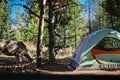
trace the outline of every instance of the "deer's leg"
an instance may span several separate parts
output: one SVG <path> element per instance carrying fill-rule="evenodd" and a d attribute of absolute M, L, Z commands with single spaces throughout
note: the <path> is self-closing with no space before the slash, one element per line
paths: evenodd
<path fill-rule="evenodd" d="M 31 58 L 29 54 L 24 54 L 24 55 L 31 63 L 33 61 L 32 56 Z"/>
<path fill-rule="evenodd" d="M 15 56 L 17 61 L 18 62 L 16 62 L 19 68 L 20 67 L 22 66 L 22 55 L 17 55 Z"/>
<path fill-rule="evenodd" d="M 28 51 L 23 55 L 31 62 L 33 62 L 35 60 L 35 56 Z"/>

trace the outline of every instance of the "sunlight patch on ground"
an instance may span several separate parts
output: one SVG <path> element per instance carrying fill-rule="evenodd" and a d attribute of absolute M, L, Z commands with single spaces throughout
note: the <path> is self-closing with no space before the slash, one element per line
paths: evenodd
<path fill-rule="evenodd" d="M 72 47 L 68 47 L 70 48 L 67 48 L 59 50 L 58 54 L 56 56 L 57 59 L 67 58 L 71 58 L 74 50 Z"/>

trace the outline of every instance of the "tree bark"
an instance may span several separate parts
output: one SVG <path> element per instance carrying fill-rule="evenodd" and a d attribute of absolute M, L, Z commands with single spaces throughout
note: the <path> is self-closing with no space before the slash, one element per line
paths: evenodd
<path fill-rule="evenodd" d="M 41 60 L 42 48 L 43 32 L 44 26 L 44 22 L 45 10 L 46 0 L 41 0 L 39 1 L 40 7 L 39 5 L 40 11 L 40 15 L 39 22 L 38 33 L 37 46 L 37 61 L 36 59 L 37 65 L 36 64 L 37 68 L 39 68 L 41 64 Z"/>
<path fill-rule="evenodd" d="M 113 16 L 112 15 L 108 15 L 110 16 L 110 28 L 114 29 L 114 26 L 113 23 L 114 25 L 113 20 Z"/>
<path fill-rule="evenodd" d="M 51 62 L 55 62 L 55 35 L 54 30 L 55 20 L 54 7 L 54 0 L 53 1 L 51 0 L 47 1 L 49 2 L 49 20 L 48 18 L 49 23 L 48 27 L 49 35 L 49 61 Z"/>
<path fill-rule="evenodd" d="M 89 33 L 91 33 L 91 11 L 90 6 L 91 8 L 90 0 L 88 0 L 88 12 L 89 24 Z"/>

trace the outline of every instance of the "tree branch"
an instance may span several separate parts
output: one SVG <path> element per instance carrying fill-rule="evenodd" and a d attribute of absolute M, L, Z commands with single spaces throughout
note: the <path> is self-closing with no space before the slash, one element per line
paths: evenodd
<path fill-rule="evenodd" d="M 62 8 L 66 7 L 66 6 L 69 6 L 69 5 L 75 4 L 76 6 L 72 6 L 72 7 L 75 7 L 81 4 L 77 4 L 78 3 L 72 2 L 72 3 L 68 3 L 66 4 L 61 7 Z M 55 8 L 54 11 L 58 10 L 58 9 L 60 9 L 60 8 Z M 55 7 L 55 6 L 54 6 Z"/>
<path fill-rule="evenodd" d="M 17 4 L 13 4 L 10 6 L 18 5 L 16 6 L 20 6 L 26 9 L 32 14 L 39 18 L 41 17 L 38 15 L 28 7 L 25 5 Z M 46 19 L 45 20 L 48 24 L 48 20 Z"/>
<path fill-rule="evenodd" d="M 40 18 L 40 16 L 35 13 L 33 12 L 35 11 L 33 11 L 28 7 L 25 5 L 22 6 L 29 11 L 31 13 L 37 17 Z"/>

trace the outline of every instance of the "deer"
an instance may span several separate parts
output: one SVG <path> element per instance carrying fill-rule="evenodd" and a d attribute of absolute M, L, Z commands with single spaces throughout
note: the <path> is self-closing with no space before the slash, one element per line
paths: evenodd
<path fill-rule="evenodd" d="M 15 56 L 16 60 L 16 64 L 18 64 L 18 65 L 23 62 L 23 56 L 27 58 L 30 63 L 31 61 L 31 63 L 35 61 L 35 56 L 32 52 L 31 54 L 30 52 L 27 48 L 25 44 L 23 42 L 19 41 L 10 40 L 0 39 L 0 54 L 3 54 L 9 56 Z"/>

